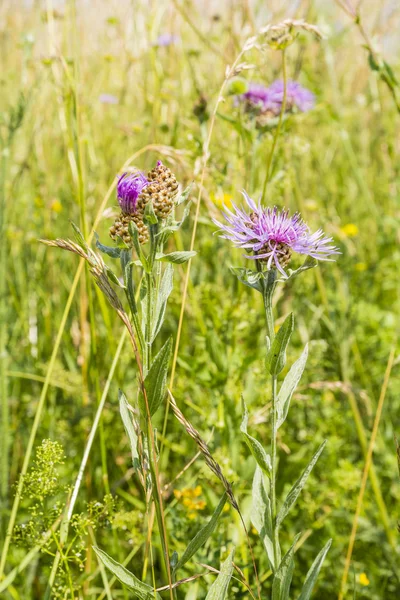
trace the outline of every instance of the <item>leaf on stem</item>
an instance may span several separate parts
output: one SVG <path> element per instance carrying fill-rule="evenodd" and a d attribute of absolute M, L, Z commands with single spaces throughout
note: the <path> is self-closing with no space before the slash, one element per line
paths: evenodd
<path fill-rule="evenodd" d="M 332 541 L 331 539 L 327 543 L 317 556 L 308 572 L 300 595 L 297 600 L 309 600 L 315 584 L 317 578 L 320 570 L 325 559 L 326 555 L 330 548 Z"/>
<path fill-rule="evenodd" d="M 185 189 L 175 202 L 175 206 L 178 206 L 183 203 L 187 201 L 189 197 L 193 184 L 193 182 L 191 182 Z"/>
<path fill-rule="evenodd" d="M 287 416 L 292 396 L 302 376 L 308 357 L 308 343 L 304 349 L 300 357 L 292 366 L 285 378 L 279 391 L 276 402 L 277 418 L 277 430 L 283 423 Z"/>
<path fill-rule="evenodd" d="M 168 254 L 159 254 L 156 256 L 156 260 L 177 264 L 182 264 L 187 262 L 197 254 L 197 251 L 176 251 Z"/>
<path fill-rule="evenodd" d="M 233 560 L 234 550 L 232 550 L 227 558 L 221 567 L 220 573 L 215 581 L 212 585 L 206 597 L 206 600 L 224 600 L 227 596 L 228 589 L 230 581 L 232 576 L 233 570 Z"/>
<path fill-rule="evenodd" d="M 275 571 L 275 566 L 273 542 L 273 527 L 271 501 L 270 500 L 261 468 L 257 465 L 253 480 L 252 491 L 252 501 L 251 522 L 259 534 L 265 548 L 272 570 Z"/>
<path fill-rule="evenodd" d="M 242 396 L 243 417 L 240 428 L 241 433 L 244 440 L 251 452 L 257 463 L 265 474 L 270 475 L 272 468 L 271 458 L 266 452 L 260 442 L 250 435 L 249 435 L 247 431 L 248 417 L 248 412 L 247 407 Z"/>
<path fill-rule="evenodd" d="M 120 413 L 126 433 L 130 442 L 132 458 L 134 468 L 139 468 L 140 464 L 139 454 L 137 448 L 138 439 L 133 422 L 131 412 L 129 408 L 129 404 L 123 392 L 120 389 L 118 393 L 119 401 L 119 405 Z"/>
<path fill-rule="evenodd" d="M 103 551 L 97 547 L 93 546 L 94 551 L 99 559 L 115 576 L 123 584 L 140 600 L 161 600 L 161 596 L 151 587 L 147 584 L 142 582 L 122 565 L 113 559 Z"/>
<path fill-rule="evenodd" d="M 274 339 L 267 357 L 267 368 L 272 376 L 277 376 L 284 368 L 286 361 L 286 351 L 294 326 L 294 318 L 293 313 L 290 313 L 285 320 Z"/>
<path fill-rule="evenodd" d="M 191 541 L 184 552 L 182 556 L 177 563 L 174 569 L 175 571 L 179 568 L 186 564 L 199 548 L 203 546 L 207 540 L 213 533 L 217 525 L 218 520 L 225 505 L 227 498 L 226 492 L 221 499 L 208 523 L 201 529 Z"/>
<path fill-rule="evenodd" d="M 172 336 L 166 342 L 154 359 L 148 372 L 144 380 L 144 385 L 146 392 L 150 415 L 153 416 L 158 409 L 166 394 L 166 383 L 167 375 L 172 349 Z M 142 390 L 139 395 L 139 404 L 141 412 L 144 416 L 146 413 L 146 409 Z"/>
<path fill-rule="evenodd" d="M 263 294 L 263 284 L 264 274 L 260 272 L 254 271 L 250 269 L 239 267 L 230 267 L 231 272 L 237 277 L 240 282 L 249 287 L 255 289 Z"/>
<path fill-rule="evenodd" d="M 292 545 L 281 561 L 279 566 L 274 575 L 271 600 L 289 600 L 290 589 L 294 568 L 294 552 L 296 544 L 301 534 L 298 534 L 295 538 Z"/>
<path fill-rule="evenodd" d="M 289 492 L 277 516 L 276 523 L 277 530 L 283 521 L 296 501 L 308 478 L 312 470 L 323 450 L 326 444 L 326 439 L 320 446 L 317 451 L 314 455 L 306 468 L 303 473 L 300 477 L 295 483 Z"/>
<path fill-rule="evenodd" d="M 162 278 L 156 303 L 154 315 L 154 325 L 152 331 L 152 342 L 155 339 L 163 323 L 168 299 L 172 291 L 173 287 L 173 266 L 169 263 L 166 267 Z"/>

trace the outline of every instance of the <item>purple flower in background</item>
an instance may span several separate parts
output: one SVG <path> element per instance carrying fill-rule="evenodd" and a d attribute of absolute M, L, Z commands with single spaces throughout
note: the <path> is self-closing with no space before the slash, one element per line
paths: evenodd
<path fill-rule="evenodd" d="M 224 216 L 228 224 L 222 224 L 213 218 L 214 222 L 220 229 L 222 237 L 228 239 L 237 247 L 248 249 L 254 253 L 245 257 L 255 260 L 259 260 L 266 264 L 268 270 L 275 268 L 286 278 L 287 276 L 283 268 L 290 262 L 292 252 L 310 256 L 318 260 L 333 260 L 331 256 L 339 253 L 338 249 L 332 245 L 332 238 L 326 237 L 321 229 L 312 234 L 298 212 L 289 218 L 289 211 L 262 207 L 260 201 L 257 205 L 244 191 L 244 197 L 250 212 L 247 212 L 233 204 L 234 211 L 225 208 Z"/>
<path fill-rule="evenodd" d="M 270 90 L 266 87 L 260 84 L 250 83 L 249 86 L 248 91 L 243 94 L 237 97 L 239 101 L 245 102 L 252 108 L 256 108 L 263 112 L 271 108 L 271 98 L 272 98 Z"/>
<path fill-rule="evenodd" d="M 140 171 L 132 174 L 125 173 L 119 177 L 117 187 L 117 198 L 120 206 L 123 213 L 130 214 L 134 214 L 136 210 L 137 199 L 142 191 L 149 183 L 145 175 Z"/>
<path fill-rule="evenodd" d="M 114 104 L 114 105 L 119 103 L 118 98 L 112 94 L 104 93 L 99 96 L 99 100 L 101 103 L 108 104 Z"/>
<path fill-rule="evenodd" d="M 178 36 L 172 34 L 166 33 L 159 35 L 158 37 L 152 45 L 158 47 L 164 47 L 172 45 L 178 42 L 179 38 Z"/>
<path fill-rule="evenodd" d="M 315 96 L 311 91 L 303 87 L 297 82 L 289 80 L 287 84 L 286 110 L 290 110 L 295 107 L 302 112 L 306 112 L 312 109 L 315 104 Z M 278 80 L 271 84 L 271 85 L 268 89 L 270 96 L 271 103 L 275 106 L 278 113 L 281 111 L 284 93 L 284 84 L 282 80 Z"/>

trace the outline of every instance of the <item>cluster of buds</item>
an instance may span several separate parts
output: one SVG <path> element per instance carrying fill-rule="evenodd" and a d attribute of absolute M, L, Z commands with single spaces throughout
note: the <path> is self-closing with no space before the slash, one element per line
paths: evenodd
<path fill-rule="evenodd" d="M 139 242 L 144 245 L 149 239 L 149 229 L 145 222 L 145 211 L 147 204 L 151 202 L 155 215 L 161 219 L 166 219 L 173 210 L 175 199 L 178 189 L 178 183 L 175 176 L 170 169 L 158 161 L 156 166 L 148 173 L 147 177 L 141 172 L 130 174 L 125 173 L 119 178 L 117 188 L 117 197 L 121 212 L 110 229 L 110 237 L 115 240 L 120 238 L 128 245 L 132 244 L 129 228 L 129 224 L 133 222 L 138 230 Z"/>

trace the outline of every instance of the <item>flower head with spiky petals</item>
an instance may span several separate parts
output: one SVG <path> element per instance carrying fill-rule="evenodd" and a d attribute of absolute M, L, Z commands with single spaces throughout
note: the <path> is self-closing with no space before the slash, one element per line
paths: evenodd
<path fill-rule="evenodd" d="M 286 110 L 289 111 L 295 107 L 302 112 L 306 112 L 312 109 L 315 104 L 315 97 L 312 92 L 295 81 L 289 80 L 286 87 Z M 272 83 L 268 89 L 270 101 L 274 106 L 275 112 L 279 113 L 282 107 L 284 92 L 284 82 L 281 80 L 277 80 Z"/>
<path fill-rule="evenodd" d="M 292 252 L 312 257 L 318 260 L 332 260 L 333 255 L 339 254 L 338 250 L 332 243 L 332 238 L 326 237 L 321 229 L 312 234 L 298 212 L 290 217 L 288 210 L 280 210 L 276 207 L 272 208 L 263 208 L 259 201 L 257 205 L 244 191 L 243 193 L 249 212 L 232 203 L 233 211 L 226 208 L 224 214 L 227 224 L 223 224 L 214 219 L 214 223 L 220 228 L 221 237 L 228 239 L 237 247 L 248 249 L 254 253 L 245 257 L 250 259 L 259 260 L 266 265 L 267 270 L 276 269 L 286 278 L 284 268 L 290 261 Z"/>
<path fill-rule="evenodd" d="M 142 191 L 149 183 L 149 182 L 145 175 L 140 171 L 131 174 L 125 173 L 119 177 L 117 187 L 117 196 L 118 202 L 123 213 L 128 214 L 134 214 L 136 211 L 137 200 Z"/>
<path fill-rule="evenodd" d="M 245 102 L 248 107 L 258 110 L 263 112 L 272 108 L 272 95 L 270 89 L 260 84 L 254 83 L 250 83 L 247 92 L 246 92 L 236 97 L 238 101 Z"/>

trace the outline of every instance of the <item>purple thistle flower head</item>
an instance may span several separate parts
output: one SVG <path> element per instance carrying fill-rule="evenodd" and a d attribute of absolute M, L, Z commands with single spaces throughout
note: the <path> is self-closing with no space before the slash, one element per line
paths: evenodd
<path fill-rule="evenodd" d="M 118 202 L 123 213 L 128 214 L 134 214 L 136 210 L 137 200 L 142 191 L 149 183 L 149 182 L 143 172 L 139 171 L 131 174 L 129 173 L 125 173 L 119 177 L 117 187 L 117 196 Z"/>
<path fill-rule="evenodd" d="M 287 278 L 284 268 L 290 261 L 292 252 L 312 257 L 318 260 L 333 260 L 332 256 L 340 253 L 332 243 L 332 238 L 327 237 L 321 229 L 312 234 L 298 212 L 290 217 L 288 210 L 280 210 L 276 207 L 272 208 L 262 208 L 260 201 L 257 205 L 244 191 L 243 193 L 249 212 L 233 204 L 233 211 L 226 208 L 224 214 L 227 224 L 223 224 L 213 218 L 214 223 L 220 228 L 221 237 L 228 239 L 237 247 L 250 250 L 253 254 L 244 257 L 254 260 L 259 260 L 266 265 L 267 270 L 276 269 L 281 273 L 283 277 Z"/>
<path fill-rule="evenodd" d="M 315 96 L 311 91 L 303 87 L 297 82 L 290 80 L 287 83 L 287 88 L 286 109 L 289 110 L 295 107 L 302 112 L 306 112 L 312 109 L 315 104 Z M 282 106 L 284 93 L 284 84 L 282 80 L 277 80 L 268 88 L 271 103 L 273 104 L 277 112 L 280 112 Z"/>
<path fill-rule="evenodd" d="M 266 87 L 260 84 L 250 83 L 247 92 L 238 96 L 237 95 L 237 100 L 247 103 L 251 108 L 258 109 L 263 112 L 269 109 L 271 104 L 271 94 L 269 88 Z"/>

